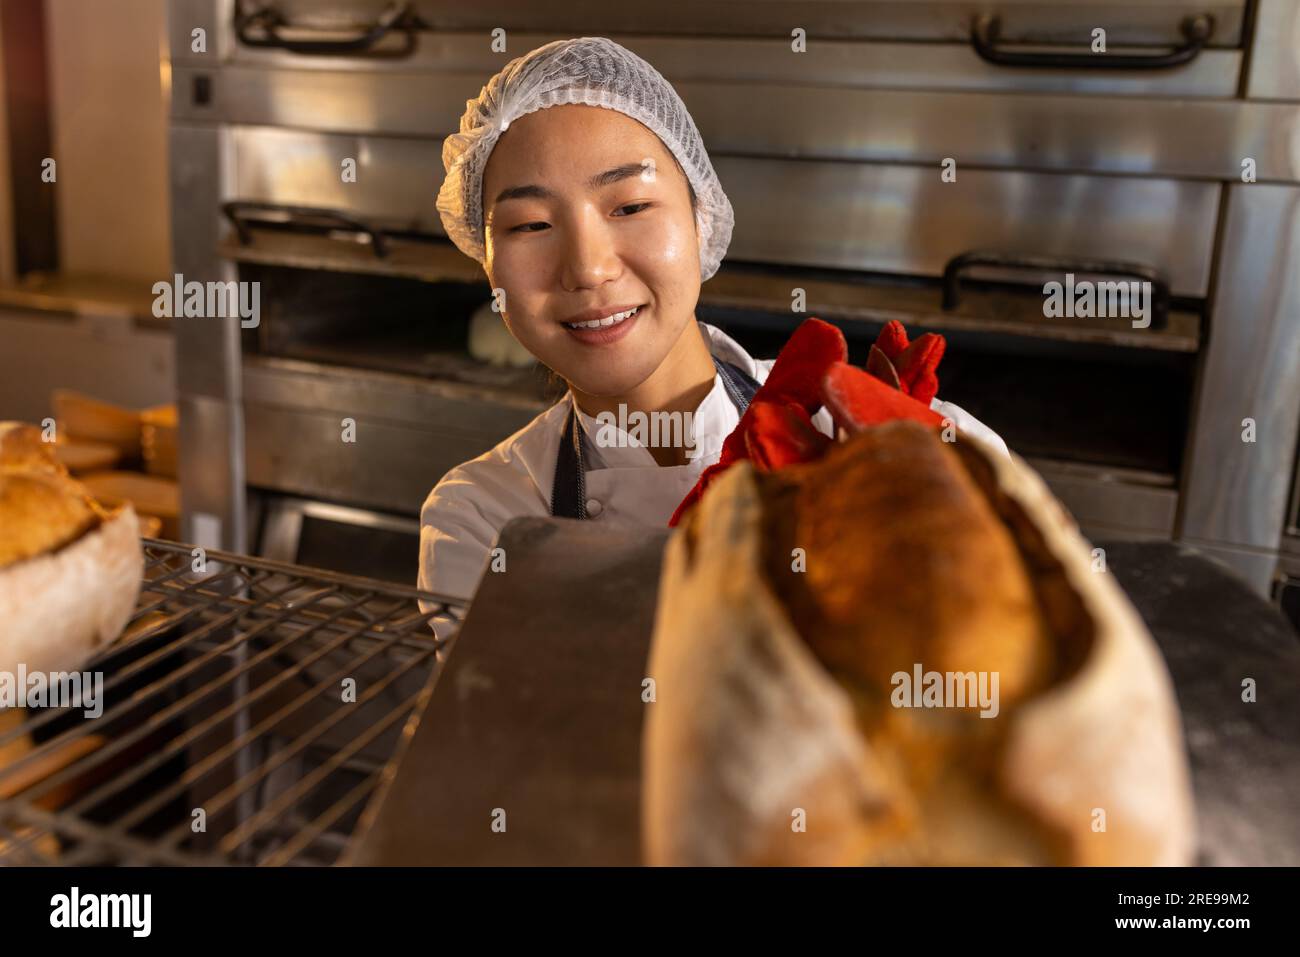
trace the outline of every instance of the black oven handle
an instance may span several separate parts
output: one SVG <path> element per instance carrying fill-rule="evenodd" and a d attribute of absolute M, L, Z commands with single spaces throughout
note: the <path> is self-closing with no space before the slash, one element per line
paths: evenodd
<path fill-rule="evenodd" d="M 282 14 L 272 6 L 264 6 L 248 13 L 244 13 L 236 6 L 235 31 L 238 39 L 244 46 L 282 49 L 295 53 L 309 55 L 337 55 L 403 57 L 410 54 L 415 44 L 414 24 L 409 2 L 395 2 L 383 11 L 370 26 L 364 27 L 359 35 L 346 39 L 324 40 L 298 40 L 286 38 L 278 31 L 289 25 Z M 394 30 L 400 30 L 404 37 L 403 46 L 391 51 L 378 52 L 371 49 Z"/>
<path fill-rule="evenodd" d="M 221 204 L 221 209 L 234 228 L 241 245 L 250 245 L 252 241 L 250 223 L 244 214 L 253 213 L 280 213 L 290 225 L 345 230 L 364 234 L 369 237 L 373 253 L 380 258 L 387 256 L 387 247 L 381 230 L 359 219 L 332 209 L 253 201 L 228 201 Z"/>
<path fill-rule="evenodd" d="M 987 62 L 1000 66 L 1057 69 L 1090 69 L 1113 70 L 1166 69 L 1190 62 L 1203 50 L 1213 31 L 1214 21 L 1212 15 L 1204 14 L 1186 18 L 1180 26 L 1186 43 L 1161 53 L 1147 54 L 1098 54 L 1090 52 L 1069 53 L 1051 52 L 1014 52 L 998 45 L 1000 22 L 999 16 L 986 14 L 977 18 L 972 26 L 971 41 L 976 53 Z"/>
<path fill-rule="evenodd" d="M 1162 329 L 1166 326 L 1171 293 L 1167 281 L 1156 269 L 1140 263 L 982 251 L 971 251 L 957 255 L 949 260 L 944 269 L 942 280 L 942 308 L 948 312 L 959 306 L 960 276 L 962 271 L 976 266 L 1028 270 L 1050 273 L 1072 272 L 1078 274 L 1115 276 L 1150 282 L 1152 290 L 1152 306 L 1151 329 Z"/>

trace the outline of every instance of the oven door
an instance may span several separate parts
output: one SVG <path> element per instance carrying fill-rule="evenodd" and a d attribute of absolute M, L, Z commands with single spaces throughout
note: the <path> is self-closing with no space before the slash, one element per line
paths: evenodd
<path fill-rule="evenodd" d="M 707 74 L 743 81 L 820 83 L 828 81 L 874 87 L 1103 92 L 1231 98 L 1236 92 L 1243 72 L 1247 0 L 1078 0 L 1067 5 L 1051 0 L 843 0 L 800 3 L 797 23 L 808 39 L 806 55 L 791 57 L 790 4 L 768 0 L 725 0 L 701 4 L 687 0 L 662 0 L 650 18 L 642 8 L 589 0 L 572 0 L 562 5 L 496 0 L 467 4 L 438 0 L 175 0 L 171 42 L 176 60 L 194 60 L 191 30 L 200 25 L 212 34 L 224 68 L 259 70 L 404 74 L 452 67 L 480 80 L 499 69 L 502 59 L 567 36 L 611 36 L 651 62 L 672 82 Z M 1093 51 L 1098 42 L 1105 42 L 1105 58 Z"/>
<path fill-rule="evenodd" d="M 261 524 L 258 530 L 256 554 L 269 559 L 410 586 L 414 586 L 418 578 L 419 542 L 419 520 L 410 517 L 260 491 L 255 496 L 261 507 Z"/>

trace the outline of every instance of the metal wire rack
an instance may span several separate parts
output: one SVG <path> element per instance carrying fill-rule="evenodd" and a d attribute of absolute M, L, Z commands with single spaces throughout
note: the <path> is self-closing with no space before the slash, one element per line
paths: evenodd
<path fill-rule="evenodd" d="M 337 863 L 387 765 L 397 759 L 408 722 L 422 710 L 452 638 L 436 639 L 428 621 L 441 613 L 462 618 L 465 608 L 438 596 L 387 583 L 215 551 L 198 560 L 190 545 L 145 539 L 144 582 L 135 613 L 122 638 L 102 651 L 81 670 L 103 676 L 97 716 L 88 717 L 84 706 L 0 712 L 0 865 L 183 865 L 192 864 L 325 865 Z"/>

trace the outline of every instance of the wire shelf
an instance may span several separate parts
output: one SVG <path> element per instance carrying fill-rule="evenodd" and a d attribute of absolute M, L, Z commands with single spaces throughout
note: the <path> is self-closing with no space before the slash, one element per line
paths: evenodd
<path fill-rule="evenodd" d="M 98 653 L 81 671 L 103 675 L 98 717 L 76 707 L 0 712 L 0 865 L 326 865 L 338 863 L 370 797 L 390 762 L 396 761 L 407 723 L 421 711 L 452 638 L 437 639 L 428 622 L 444 612 L 462 618 L 465 608 L 439 596 L 382 582 L 212 550 L 197 573 L 191 545 L 145 539 L 144 583 L 135 613 L 120 640 Z"/>

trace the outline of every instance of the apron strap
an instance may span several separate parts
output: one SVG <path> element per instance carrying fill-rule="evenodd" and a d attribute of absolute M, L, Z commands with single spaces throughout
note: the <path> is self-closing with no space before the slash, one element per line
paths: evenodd
<path fill-rule="evenodd" d="M 571 405 L 557 455 L 550 509 L 551 516 L 581 519 L 586 519 L 585 471 L 582 460 L 582 431 L 575 407 Z"/>
<path fill-rule="evenodd" d="M 583 431 L 575 407 L 571 404 L 557 454 L 550 508 L 551 516 L 581 519 L 587 519 L 586 505 Z M 714 362 L 728 396 L 740 415 L 744 414 L 759 387 L 755 379 L 738 367 L 714 356 Z"/>
<path fill-rule="evenodd" d="M 715 365 L 722 377 L 722 381 L 739 413 L 742 417 L 759 388 L 759 383 L 752 377 L 737 366 L 714 357 Z"/>

